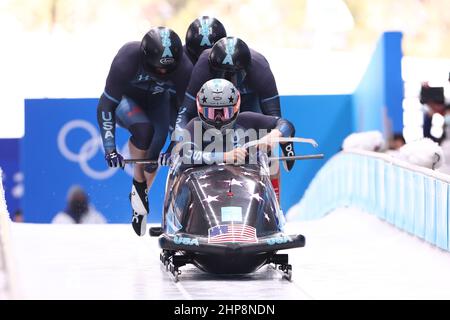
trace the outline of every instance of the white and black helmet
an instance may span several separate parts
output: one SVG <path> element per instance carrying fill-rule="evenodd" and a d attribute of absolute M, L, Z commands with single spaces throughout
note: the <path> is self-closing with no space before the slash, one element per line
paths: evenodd
<path fill-rule="evenodd" d="M 196 101 L 197 103 L 197 111 L 206 129 L 215 128 L 225 133 L 226 129 L 232 128 L 240 110 L 240 93 L 230 81 L 223 79 L 213 79 L 206 82 L 201 88 L 197 95 Z"/>

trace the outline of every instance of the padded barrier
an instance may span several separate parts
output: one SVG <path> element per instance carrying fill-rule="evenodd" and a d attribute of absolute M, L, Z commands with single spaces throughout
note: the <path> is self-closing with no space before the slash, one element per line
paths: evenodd
<path fill-rule="evenodd" d="M 353 150 L 338 153 L 324 165 L 312 181 L 300 202 L 288 211 L 288 220 L 308 220 L 321 218 L 334 209 L 347 206 L 356 207 L 375 215 L 401 229 L 445 250 L 450 250 L 449 223 L 450 176 L 422 167 L 416 166 L 395 158 L 387 154 Z"/>

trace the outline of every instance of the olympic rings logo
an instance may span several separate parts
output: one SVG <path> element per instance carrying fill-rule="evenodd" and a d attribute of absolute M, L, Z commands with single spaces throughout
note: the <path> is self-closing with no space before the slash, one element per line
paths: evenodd
<path fill-rule="evenodd" d="M 66 123 L 60 130 L 58 134 L 57 141 L 58 148 L 61 153 L 67 160 L 78 163 L 83 173 L 93 179 L 100 180 L 108 179 L 116 173 L 117 169 L 107 167 L 107 169 L 102 171 L 95 170 L 89 165 L 89 161 L 95 157 L 100 150 L 104 154 L 103 146 L 101 137 L 96 127 L 88 121 L 78 119 L 76 120 L 72 120 Z M 69 149 L 66 141 L 69 133 L 76 129 L 81 129 L 87 132 L 91 136 L 87 141 L 83 143 L 79 151 L 75 152 Z M 129 156 L 129 151 L 126 143 L 119 152 L 127 159 Z M 131 176 L 133 176 L 133 170 L 131 166 L 126 166 L 125 171 Z"/>

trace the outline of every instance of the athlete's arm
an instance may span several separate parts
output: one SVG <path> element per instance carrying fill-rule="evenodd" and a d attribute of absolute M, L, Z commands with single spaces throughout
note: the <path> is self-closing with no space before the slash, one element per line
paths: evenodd
<path fill-rule="evenodd" d="M 97 119 L 101 134 L 103 144 L 105 152 L 108 153 L 112 152 L 116 149 L 115 134 L 115 126 L 116 122 L 115 117 L 115 110 L 118 105 L 118 103 L 109 99 L 105 93 L 103 93 L 99 101 L 97 108 Z"/>
<path fill-rule="evenodd" d="M 267 150 L 271 147 L 272 141 L 271 143 L 272 138 L 281 137 L 293 137 L 295 134 L 295 128 L 293 124 L 289 121 L 287 119 L 263 115 L 258 113 L 244 112 L 240 116 L 244 116 L 243 121 L 247 121 L 249 125 L 251 125 L 256 128 L 264 129 L 268 130 L 271 129 L 270 133 L 265 136 L 259 140 L 259 144 Z M 284 156 L 295 156 L 294 146 L 293 142 L 287 142 L 285 143 L 280 143 L 280 147 Z M 292 160 L 288 160 L 284 162 L 286 170 L 291 171 L 296 161 Z"/>
<path fill-rule="evenodd" d="M 273 116 L 266 115 L 254 112 L 243 112 L 239 114 L 237 119 L 237 123 L 241 126 L 245 128 L 252 128 L 256 130 L 262 130 L 273 131 L 277 132 L 277 135 L 281 137 L 287 137 L 291 136 L 295 133 L 295 129 L 292 123 L 285 119 Z"/>
<path fill-rule="evenodd" d="M 119 51 L 112 63 L 106 82 L 104 91 L 99 100 L 97 108 L 97 119 L 101 134 L 103 145 L 106 153 L 112 152 L 116 150 L 115 132 L 116 120 L 115 115 L 115 111 L 124 93 L 127 83 L 134 74 L 136 67 L 136 62 L 133 58 L 133 44 L 129 43 L 124 45 Z"/>
<path fill-rule="evenodd" d="M 252 128 L 258 131 L 258 135 L 261 137 L 258 142 L 259 146 L 265 149 L 270 149 L 273 139 L 279 137 L 292 137 L 295 133 L 295 129 L 292 123 L 285 119 L 253 112 L 244 112 L 239 115 L 237 120 L 238 124 L 245 128 Z M 285 148 L 288 148 L 289 150 L 293 150 L 291 145 L 286 144 L 280 144 L 284 155 L 285 153 Z"/>

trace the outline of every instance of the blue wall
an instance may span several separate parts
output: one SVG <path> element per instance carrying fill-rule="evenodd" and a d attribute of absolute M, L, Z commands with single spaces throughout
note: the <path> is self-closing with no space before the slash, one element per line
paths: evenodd
<path fill-rule="evenodd" d="M 318 143 L 320 147 L 316 148 L 306 144 L 296 144 L 296 153 L 300 154 L 321 153 L 325 153 L 325 158 L 320 160 L 313 160 L 297 161 L 292 171 L 288 173 L 282 169 L 282 189 L 281 198 L 282 208 L 286 211 L 300 199 L 312 179 L 323 164 L 333 155 L 340 150 L 344 138 L 352 132 L 352 95 L 326 95 L 324 96 L 289 96 L 281 98 L 283 113 L 282 115 L 294 123 L 296 130 L 296 136 L 315 139 Z"/>
<path fill-rule="evenodd" d="M 26 100 L 25 107 L 26 126 L 25 131 L 25 136 L 22 140 L 22 149 L 21 166 L 25 175 L 25 186 L 26 190 L 23 202 L 24 214 L 28 222 L 50 222 L 53 216 L 65 207 L 66 199 L 66 193 L 72 184 L 78 184 L 84 187 L 88 193 L 94 206 L 107 217 L 109 222 L 129 222 L 131 215 L 128 197 L 131 187 L 131 176 L 120 169 L 107 169 L 96 121 L 96 108 L 98 99 L 43 99 L 41 100 Z M 93 129 L 95 135 L 93 141 L 88 131 L 79 127 L 69 130 L 66 136 L 65 144 L 73 156 L 78 155 L 80 161 L 73 161 L 65 157 L 58 144 L 58 137 L 64 126 L 73 121 L 77 121 L 83 125 Z M 153 221 L 159 221 L 165 173 L 163 168 L 156 182 L 150 200 Z M 128 134 L 125 130 L 117 128 L 118 145 L 121 149 L 127 144 Z M 87 161 L 83 161 L 80 157 L 83 146 L 87 154 Z M 105 170 L 109 170 L 109 178 L 100 178 L 95 175 L 105 174 Z"/>
<path fill-rule="evenodd" d="M 396 133 L 401 133 L 403 128 L 402 99 L 403 101 L 403 83 L 401 75 L 401 68 L 402 50 L 401 46 L 402 34 L 399 32 L 388 32 L 383 34 L 378 43 L 365 73 L 353 96 L 354 111 L 353 116 L 353 124 L 355 131 L 359 132 L 363 131 L 376 130 L 387 133 L 385 125 L 385 114 L 391 123 L 391 130 Z"/>

